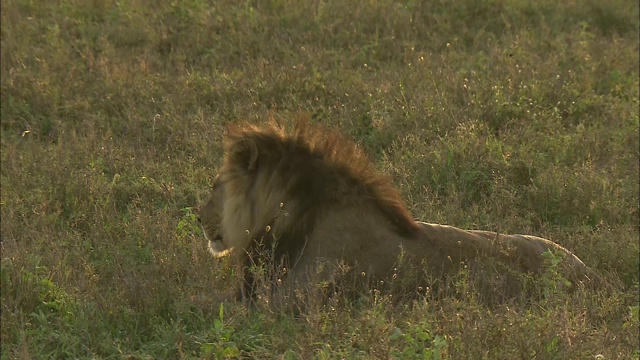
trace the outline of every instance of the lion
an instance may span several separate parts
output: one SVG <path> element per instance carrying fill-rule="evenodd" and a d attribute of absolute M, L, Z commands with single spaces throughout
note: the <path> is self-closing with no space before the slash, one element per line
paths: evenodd
<path fill-rule="evenodd" d="M 385 279 L 391 277 L 400 257 L 413 268 L 424 267 L 424 273 L 436 276 L 446 273 L 463 263 L 478 258 L 494 258 L 519 271 L 537 273 L 544 271 L 544 252 L 561 253 L 568 276 L 586 282 L 592 272 L 575 254 L 548 239 L 527 235 L 507 235 L 478 230 L 464 230 L 449 226 L 416 221 L 404 205 L 400 194 L 389 177 L 379 172 L 355 143 L 332 131 L 301 120 L 290 133 L 275 123 L 261 126 L 250 124 L 228 126 L 223 143 L 225 153 L 220 171 L 213 184 L 211 196 L 201 208 L 199 216 L 210 252 L 217 257 L 231 255 L 242 276 L 238 298 L 251 298 L 256 280 L 250 268 L 256 264 L 264 264 L 265 248 L 276 265 L 284 267 L 288 283 L 296 287 L 305 286 L 312 278 L 317 279 L 319 263 L 333 264 L 333 269 L 345 267 L 357 274 L 361 273 L 372 279 Z M 330 266 L 320 272 L 320 279 L 330 281 L 334 272 Z"/>

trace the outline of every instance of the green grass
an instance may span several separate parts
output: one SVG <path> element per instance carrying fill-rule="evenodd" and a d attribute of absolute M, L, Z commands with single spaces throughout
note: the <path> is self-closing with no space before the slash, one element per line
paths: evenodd
<path fill-rule="evenodd" d="M 1 6 L 1 321 L 1 359 L 64 358 L 226 358 L 332 359 L 336 358 L 461 359 L 589 359 L 601 353 L 605 359 L 638 359 L 639 97 L 638 4 L 630 1 L 579 0 L 566 2 L 509 0 L 327 2 L 278 0 L 269 2 L 233 1 L 114 2 L 5 0 Z M 446 293 L 395 306 L 385 295 L 371 294 L 354 305 L 315 307 L 296 317 L 261 306 L 251 311 L 238 304 L 220 305 L 215 296 L 231 288 L 233 275 L 227 264 L 212 260 L 191 214 L 207 192 L 221 160 L 221 132 L 225 123 L 269 118 L 292 119 L 301 111 L 360 143 L 382 171 L 392 174 L 413 214 L 422 220 L 464 227 L 532 234 L 551 238 L 572 250 L 614 287 L 570 293 L 557 291 L 535 303 L 520 299 L 488 307 L 464 276 Z"/>

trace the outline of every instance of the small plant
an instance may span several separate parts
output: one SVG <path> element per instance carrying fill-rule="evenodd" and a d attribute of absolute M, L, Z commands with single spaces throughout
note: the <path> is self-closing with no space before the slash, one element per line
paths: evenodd
<path fill-rule="evenodd" d="M 399 348 L 391 351 L 391 353 L 395 358 L 402 359 L 431 359 L 436 360 L 446 358 L 445 354 L 448 346 L 447 342 L 442 335 L 433 335 L 431 329 L 426 323 L 419 324 L 409 332 L 403 332 L 400 328 L 396 328 L 389 338 L 393 344 L 397 344 Z"/>
<path fill-rule="evenodd" d="M 203 233 L 201 228 L 198 224 L 197 217 L 194 211 L 194 207 L 186 207 L 180 210 L 184 214 L 176 226 L 177 235 L 181 238 L 193 235 L 197 237 L 202 237 Z"/>
<path fill-rule="evenodd" d="M 220 304 L 218 318 L 214 320 L 214 324 L 208 335 L 212 341 L 204 343 L 201 346 L 202 355 L 207 358 L 224 359 L 236 358 L 240 355 L 240 351 L 235 343 L 232 339 L 235 329 L 231 326 L 225 323 L 224 318 L 224 308 L 223 304 Z"/>
<path fill-rule="evenodd" d="M 565 253 L 559 251 L 547 250 L 542 254 L 546 268 L 545 272 L 542 275 L 541 279 L 543 287 L 543 294 L 545 301 L 560 293 L 564 290 L 570 287 L 572 283 L 562 275 L 560 267 L 566 255 Z"/>

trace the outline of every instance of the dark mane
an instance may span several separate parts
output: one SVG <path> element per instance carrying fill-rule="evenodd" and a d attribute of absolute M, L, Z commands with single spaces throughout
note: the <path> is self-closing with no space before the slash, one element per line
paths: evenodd
<path fill-rule="evenodd" d="M 330 206 L 337 204 L 347 205 L 359 202 L 373 202 L 384 217 L 396 228 L 400 235 L 409 237 L 415 235 L 420 229 L 404 205 L 401 197 L 390 177 L 379 172 L 357 145 L 336 132 L 327 130 L 319 126 L 310 124 L 306 121 L 299 121 L 291 132 L 287 132 L 283 127 L 272 122 L 267 125 L 229 125 L 225 139 L 225 150 L 228 157 L 232 157 L 232 148 L 245 141 L 249 140 L 256 144 L 259 154 L 254 170 L 256 175 L 260 168 L 266 169 L 275 177 L 274 184 L 283 187 L 290 196 L 301 201 L 300 210 L 306 212 L 304 220 L 308 231 L 323 204 Z M 250 159 L 232 159 L 247 163 Z"/>

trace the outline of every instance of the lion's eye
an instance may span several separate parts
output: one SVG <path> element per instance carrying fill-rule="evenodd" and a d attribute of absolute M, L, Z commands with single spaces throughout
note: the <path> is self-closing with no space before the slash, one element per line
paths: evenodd
<path fill-rule="evenodd" d="M 197 220 L 198 224 L 201 224 L 202 222 L 200 217 L 198 216 L 197 215 Z"/>

